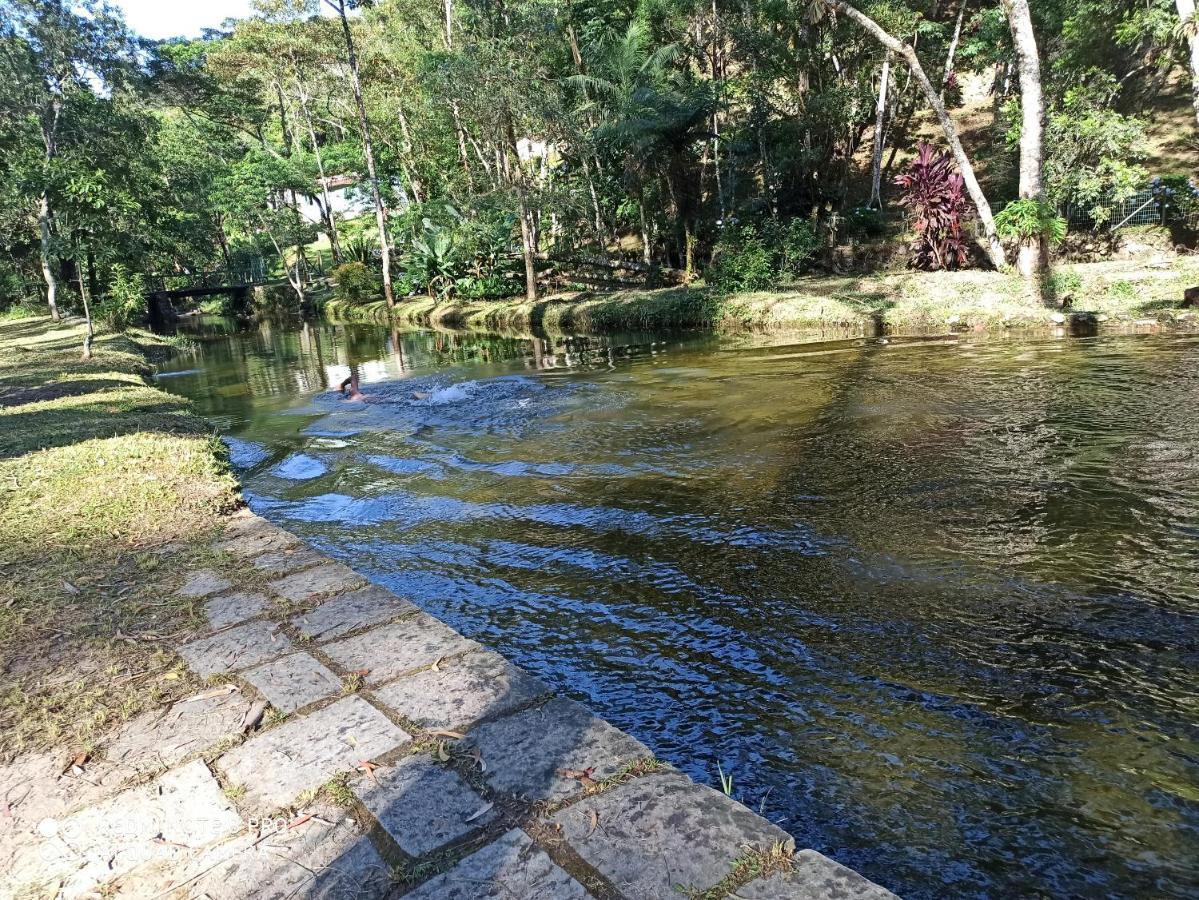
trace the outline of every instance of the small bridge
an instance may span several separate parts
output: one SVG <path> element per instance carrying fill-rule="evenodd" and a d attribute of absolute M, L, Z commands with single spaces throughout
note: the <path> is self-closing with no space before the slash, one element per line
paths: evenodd
<path fill-rule="evenodd" d="M 223 269 L 204 272 L 181 273 L 165 275 L 151 275 L 147 280 L 147 293 L 150 298 L 172 299 L 207 296 L 223 293 L 243 293 L 250 287 L 267 284 L 272 281 L 260 265 L 242 270 Z"/>
<path fill-rule="evenodd" d="M 239 299 L 245 299 L 251 289 L 261 286 L 287 285 L 287 277 L 273 277 L 268 274 L 261 260 L 254 260 L 248 268 L 230 268 L 207 271 L 149 275 L 146 281 L 146 293 L 151 321 L 171 320 L 177 316 L 173 301 L 186 298 L 198 298 L 228 293 Z M 314 265 L 305 260 L 300 267 L 300 275 L 306 285 L 324 276 L 323 262 L 319 260 Z"/>

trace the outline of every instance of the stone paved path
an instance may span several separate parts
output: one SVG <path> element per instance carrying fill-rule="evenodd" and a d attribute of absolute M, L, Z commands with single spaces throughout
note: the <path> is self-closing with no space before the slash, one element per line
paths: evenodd
<path fill-rule="evenodd" d="M 129 722 L 108 739 L 84 767 L 62 773 L 61 753 L 28 757 L 0 770 L 0 896 L 188 898 L 481 898 L 674 900 L 678 897 L 831 900 L 879 900 L 895 896 L 812 850 L 795 851 L 789 835 L 740 804 L 655 760 L 647 747 L 569 700 L 554 698 L 544 684 L 404 601 L 255 516 L 237 517 L 214 548 L 235 563 L 221 570 L 186 573 L 177 591 L 202 603 L 208 625 L 177 649 L 212 689 Z"/>

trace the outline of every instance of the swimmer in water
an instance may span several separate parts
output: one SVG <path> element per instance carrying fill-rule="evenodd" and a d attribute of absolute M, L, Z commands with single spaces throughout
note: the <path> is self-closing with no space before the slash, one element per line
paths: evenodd
<path fill-rule="evenodd" d="M 340 384 L 339 389 L 346 401 L 363 401 L 367 399 L 367 395 L 363 394 L 359 388 L 359 377 L 355 367 L 351 367 L 351 375 Z"/>

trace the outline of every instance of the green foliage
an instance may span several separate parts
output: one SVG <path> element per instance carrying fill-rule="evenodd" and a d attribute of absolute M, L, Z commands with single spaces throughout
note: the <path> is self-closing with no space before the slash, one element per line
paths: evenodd
<path fill-rule="evenodd" d="M 772 220 L 764 229 L 767 245 L 775 252 L 774 264 L 782 275 L 789 277 L 795 277 L 807 271 L 809 263 L 821 246 L 822 238 L 813 223 L 807 219 L 795 218 L 784 222 Z"/>
<path fill-rule="evenodd" d="M 458 253 L 454 233 L 449 229 L 438 226 L 426 220 L 420 233 L 412 238 L 405 260 L 409 275 L 423 284 L 430 296 L 447 294 L 454 288 Z"/>
<path fill-rule="evenodd" d="M 378 241 L 371 236 L 361 233 L 351 237 L 342 244 L 343 254 L 351 260 L 366 266 L 371 266 L 377 264 L 377 255 L 379 247 Z"/>
<path fill-rule="evenodd" d="M 124 331 L 145 312 L 147 302 L 144 279 L 141 273 L 132 273 L 121 263 L 111 266 L 110 281 L 104 296 L 95 311 L 96 319 L 116 331 Z"/>
<path fill-rule="evenodd" d="M 1082 278 L 1076 272 L 1056 271 L 1049 276 L 1052 296 L 1063 297 L 1078 297 L 1083 289 Z"/>
<path fill-rule="evenodd" d="M 360 304 L 376 300 L 382 296 L 382 288 L 379 276 L 360 261 L 353 260 L 337 266 L 333 272 L 334 294 L 337 299 L 351 304 Z"/>
<path fill-rule="evenodd" d="M 1044 172 L 1047 200 L 1055 206 L 1069 204 L 1083 209 L 1097 224 L 1110 220 L 1113 205 L 1133 196 L 1147 180 L 1147 172 L 1137 163 L 1144 153 L 1144 130 L 1139 120 L 1119 114 L 1109 105 L 1110 85 L 1093 85 L 1068 89 L 1059 108 L 1049 116 L 1045 132 L 1045 157 Z"/>
<path fill-rule="evenodd" d="M 760 225 L 749 224 L 732 226 L 723 233 L 714 252 L 715 263 L 708 271 L 708 279 L 723 291 L 750 291 L 761 290 L 777 285 L 780 280 L 797 276 L 806 270 L 811 259 L 820 247 L 821 238 L 813 224 L 806 219 L 793 219 L 785 222 L 769 221 Z"/>
<path fill-rule="evenodd" d="M 1044 237 L 1054 244 L 1060 243 L 1066 237 L 1067 223 L 1049 203 L 1031 198 L 1023 198 L 1011 202 L 995 216 L 996 231 L 1001 237 L 1026 242 L 1032 241 Z"/>
<path fill-rule="evenodd" d="M 709 269 L 708 280 L 722 290 L 731 291 L 747 291 L 764 290 L 777 282 L 777 274 L 773 264 L 773 254 L 756 226 L 748 224 L 743 226 L 735 226 L 727 230 L 718 242 L 714 254 L 714 265 Z"/>
<path fill-rule="evenodd" d="M 1154 178 L 1150 185 L 1150 189 L 1166 209 L 1167 222 L 1187 222 L 1199 212 L 1199 187 L 1191 176 L 1184 174 L 1171 174 Z"/>

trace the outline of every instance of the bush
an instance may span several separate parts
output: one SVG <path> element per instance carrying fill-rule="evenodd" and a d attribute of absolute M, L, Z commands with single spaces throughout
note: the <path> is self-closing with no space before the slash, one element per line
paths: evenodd
<path fill-rule="evenodd" d="M 1122 115 L 1112 108 L 1111 99 L 1117 86 L 1110 75 L 1091 84 L 1071 88 L 1066 91 L 1060 106 L 1048 116 L 1044 136 L 1045 148 L 1044 175 L 1048 200 L 1055 205 L 1068 204 L 1084 211 L 1098 224 L 1109 222 L 1114 205 L 1134 196 L 1147 179 L 1147 172 L 1138 163 L 1147 150 L 1143 125 L 1139 119 Z M 1013 148 L 1019 143 L 1019 128 L 1014 123 L 1007 140 Z"/>
<path fill-rule="evenodd" d="M 752 224 L 731 227 L 725 230 L 715 247 L 712 264 L 707 274 L 708 280 L 724 291 L 745 291 L 764 290 L 776 284 L 782 278 L 796 276 L 807 270 L 809 262 L 821 245 L 821 238 L 815 226 L 806 219 L 797 218 L 784 222 L 769 221 L 760 227 Z"/>
<path fill-rule="evenodd" d="M 493 275 L 482 278 L 467 276 L 457 279 L 455 289 L 458 294 L 468 299 L 481 300 L 501 299 L 513 296 L 522 292 L 525 286 L 511 279 L 497 275 Z"/>
<path fill-rule="evenodd" d="M 362 304 L 379 298 L 382 293 L 382 287 L 375 275 L 365 264 L 359 261 L 350 261 L 337 266 L 333 272 L 336 299 L 353 304 Z"/>
<path fill-rule="evenodd" d="M 953 160 L 948 152 L 936 153 L 931 145 L 920 143 L 916 158 L 894 182 L 905 190 L 899 204 L 908 208 L 913 217 L 913 227 L 916 237 L 911 246 L 910 265 L 914 268 L 928 270 L 956 269 L 965 265 L 969 257 L 968 242 L 964 227 L 969 215 L 969 208 L 965 199 L 963 178 L 955 170 Z"/>
<path fill-rule="evenodd" d="M 116 331 L 124 331 L 144 312 L 146 304 L 146 293 L 142 273 L 131 273 L 123 264 L 114 264 L 110 271 L 110 282 L 104 296 L 95 309 L 95 319 Z"/>
<path fill-rule="evenodd" d="M 1022 198 L 1010 203 L 994 217 L 996 231 L 1000 237 L 1027 243 L 1045 237 L 1051 244 L 1057 244 L 1064 240 L 1067 230 L 1066 220 L 1058 214 L 1052 206 L 1042 201 L 1030 198 Z"/>
<path fill-rule="evenodd" d="M 1150 184 L 1150 189 L 1154 195 L 1165 207 L 1167 221 L 1179 221 L 1186 222 L 1190 217 L 1199 212 L 1199 189 L 1190 176 L 1182 173 L 1155 177 Z"/>
<path fill-rule="evenodd" d="M 887 230 L 886 222 L 880 210 L 867 207 L 856 207 L 848 212 L 843 219 L 842 232 L 849 238 L 876 238 L 884 236 Z"/>
<path fill-rule="evenodd" d="M 729 228 L 717 243 L 714 253 L 714 263 L 708 274 L 709 279 L 719 288 L 729 291 L 749 291 L 766 289 L 776 281 L 776 274 L 773 263 L 773 255 L 764 238 L 755 226 L 751 224 Z"/>

